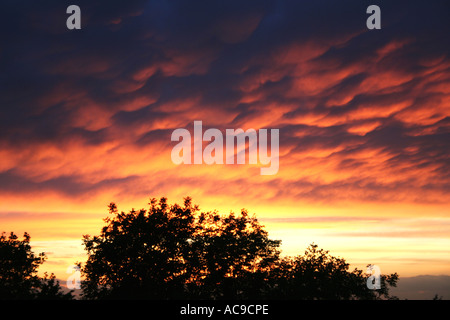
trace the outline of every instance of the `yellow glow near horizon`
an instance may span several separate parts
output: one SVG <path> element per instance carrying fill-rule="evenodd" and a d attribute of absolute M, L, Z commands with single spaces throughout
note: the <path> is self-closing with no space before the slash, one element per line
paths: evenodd
<path fill-rule="evenodd" d="M 278 206 L 277 202 L 270 207 L 243 205 L 221 203 L 214 207 L 213 200 L 207 201 L 203 204 L 194 198 L 193 202 L 200 205 L 201 211 L 211 211 L 216 209 L 223 215 L 231 211 L 238 212 L 243 208 L 256 217 L 269 233 L 269 238 L 282 240 L 281 249 L 283 255 L 295 256 L 303 254 L 309 244 L 315 243 L 332 254 L 343 258 L 354 267 L 365 270 L 366 265 L 371 263 L 379 265 L 383 274 L 396 272 L 401 276 L 411 276 L 425 274 L 439 275 L 450 273 L 450 257 L 448 248 L 450 248 L 450 218 L 446 218 L 446 206 L 441 206 L 394 204 L 388 206 L 363 204 L 330 206 L 331 205 L 302 205 L 298 207 L 293 204 Z M 47 252 L 48 260 L 40 267 L 40 273 L 53 272 L 60 279 L 65 279 L 67 267 L 77 262 L 85 262 L 87 257 L 81 244 L 82 234 L 97 235 L 104 224 L 102 219 L 109 215 L 105 204 L 105 209 L 97 213 L 92 212 L 76 213 L 67 212 L 61 213 L 36 213 L 34 219 L 32 213 L 19 215 L 12 213 L 3 219 L 2 227 L 6 232 L 13 231 L 20 236 L 25 231 L 31 234 L 32 247 L 35 252 Z M 146 208 L 148 200 L 142 199 L 141 203 L 129 204 L 118 204 L 119 210 L 127 212 L 132 208 Z M 169 203 L 182 203 L 182 199 L 169 198 Z M 422 215 L 427 210 L 427 216 Z"/>

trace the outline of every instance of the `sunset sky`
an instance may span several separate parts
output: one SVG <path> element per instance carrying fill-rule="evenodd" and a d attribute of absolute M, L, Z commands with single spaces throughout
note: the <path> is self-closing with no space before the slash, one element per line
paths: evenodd
<path fill-rule="evenodd" d="M 272 0 L 220 1 L 97 1 L 2 1 L 0 12 L 0 232 L 30 233 L 34 252 L 46 251 L 49 259 L 39 270 L 53 272 L 62 280 L 69 265 L 86 260 L 81 243 L 82 234 L 99 235 L 110 202 L 115 202 L 120 210 L 147 208 L 150 197 L 167 197 L 170 203 L 181 203 L 189 195 L 202 211 L 238 212 L 243 208 L 256 215 L 273 239 L 282 239 L 282 254 L 299 255 L 313 242 L 362 270 L 369 263 L 378 265 L 383 273 L 396 272 L 405 277 L 420 275 L 450 275 L 450 5 L 448 1 L 278 1 Z M 279 129 L 279 172 L 274 175 L 260 175 L 260 164 L 176 165 L 171 161 L 171 133 L 179 127 L 192 131 L 195 120 L 203 121 L 203 129 Z M 67 7 L 76 3 L 81 9 L 81 30 L 66 29 Z M 368 30 L 366 8 L 373 3 L 381 7 L 381 30 Z"/>

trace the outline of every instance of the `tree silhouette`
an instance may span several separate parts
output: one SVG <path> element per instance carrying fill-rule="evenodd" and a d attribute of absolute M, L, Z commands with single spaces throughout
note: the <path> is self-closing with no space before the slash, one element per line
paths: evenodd
<path fill-rule="evenodd" d="M 51 299 L 72 299 L 72 293 L 63 293 L 58 281 L 57 282 L 53 273 L 49 276 L 45 273 L 43 278 L 39 277 L 37 273 L 39 267 L 46 260 L 46 256 L 43 252 L 36 256 L 31 250 L 30 241 L 30 235 L 24 232 L 23 240 L 19 240 L 17 236 L 12 231 L 7 237 L 4 231 L 0 237 L 0 300 Z"/>
<path fill-rule="evenodd" d="M 201 212 L 187 196 L 182 207 L 177 204 L 169 205 L 166 198 L 151 199 L 148 210 L 132 210 L 127 213 L 119 212 L 114 202 L 109 205 L 110 216 L 105 219 L 106 224 L 98 236 L 83 235 L 83 243 L 88 255 L 86 265 L 80 266 L 84 279 L 82 286 L 84 299 L 390 299 L 388 286 L 396 286 L 398 274 L 382 275 L 382 289 L 372 291 L 366 287 L 366 277 L 360 269 L 349 271 L 349 264 L 343 259 L 334 257 L 313 243 L 300 257 L 280 257 L 280 240 L 270 240 L 267 232 L 254 216 L 249 216 L 246 209 L 237 214 L 221 215 L 217 212 Z"/>
<path fill-rule="evenodd" d="M 159 202 L 155 199 L 151 199 L 149 210 L 132 210 L 128 213 L 119 213 L 115 204 L 109 204 L 109 211 L 112 216 L 105 219 L 106 225 L 99 236 L 84 235 L 83 243 L 89 255 L 86 264 L 81 270 L 86 279 L 82 282 L 83 297 L 90 299 L 113 298 L 206 298 L 239 297 L 236 280 L 249 276 L 256 270 L 262 271 L 269 264 L 277 259 L 279 241 L 268 240 L 267 234 L 253 217 L 249 217 L 244 210 L 238 218 L 233 213 L 225 217 L 214 212 L 200 213 L 198 207 L 193 205 L 190 198 L 185 199 L 183 207 L 176 204 L 169 206 L 165 198 L 161 198 Z"/>
<path fill-rule="evenodd" d="M 279 258 L 280 251 L 277 249 L 282 241 L 269 239 L 268 234 L 259 223 L 255 217 L 250 217 L 244 209 L 237 217 L 233 212 L 226 216 L 221 216 L 216 212 L 202 213 L 199 218 L 196 232 L 189 246 L 187 261 L 190 277 L 187 284 L 187 295 L 192 298 L 235 299 L 260 298 L 262 288 L 271 268 Z"/>
<path fill-rule="evenodd" d="M 276 284 L 275 288 L 272 293 L 273 298 L 292 299 L 304 299 L 311 300 L 315 299 L 334 300 L 366 299 L 370 300 L 379 299 L 396 299 L 396 297 L 389 295 L 389 287 L 396 285 L 399 276 L 395 273 L 390 275 L 381 275 L 381 289 L 377 290 L 370 290 L 366 284 L 366 278 L 363 273 L 363 271 L 356 268 L 351 272 L 349 270 L 349 265 L 344 259 L 331 256 L 328 251 L 321 249 L 315 244 L 311 244 L 306 250 L 304 255 L 300 255 L 296 257 L 287 257 L 279 261 L 279 265 L 273 270 L 272 274 L 273 280 Z"/>
<path fill-rule="evenodd" d="M 198 209 L 186 200 L 183 208 L 177 205 L 169 206 L 163 197 L 157 205 L 155 198 L 151 200 L 149 210 L 131 210 L 127 215 L 123 212 L 119 213 L 115 204 L 111 203 L 108 208 L 112 216 L 105 219 L 106 225 L 102 230 L 100 236 L 83 236 L 83 243 L 89 255 L 86 265 L 81 270 L 86 279 L 82 284 L 83 296 L 88 299 L 115 298 L 151 298 L 178 297 L 187 278 L 184 258 L 189 246 L 189 240 L 193 237 L 196 227 L 194 214 Z"/>

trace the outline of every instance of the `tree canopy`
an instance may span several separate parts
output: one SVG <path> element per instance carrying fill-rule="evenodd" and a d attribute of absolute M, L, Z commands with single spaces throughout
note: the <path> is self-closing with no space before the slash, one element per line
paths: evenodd
<path fill-rule="evenodd" d="M 166 198 L 150 200 L 149 209 L 132 210 L 127 213 L 119 212 L 114 202 L 109 205 L 109 215 L 105 220 L 105 225 L 98 236 L 83 235 L 83 243 L 89 257 L 81 270 L 85 279 L 82 283 L 83 298 L 88 299 L 362 299 L 391 299 L 388 287 L 395 286 L 398 278 L 397 273 L 381 277 L 382 289 L 370 290 L 366 285 L 366 277 L 362 270 L 349 271 L 349 264 L 343 259 L 331 256 L 328 252 L 313 244 L 308 247 L 304 254 L 296 257 L 280 257 L 280 241 L 269 239 L 268 233 L 255 217 L 243 210 L 238 214 L 221 215 L 217 212 L 201 212 L 188 196 L 182 205 L 169 205 Z"/>
<path fill-rule="evenodd" d="M 48 299 L 72 299 L 72 292 L 64 293 L 55 278 L 54 274 L 49 275 L 45 272 L 44 277 L 39 277 L 37 274 L 39 266 L 43 264 L 47 257 L 44 252 L 36 255 L 31 251 L 30 240 L 30 234 L 24 233 L 22 241 L 12 231 L 8 236 L 3 232 L 0 237 L 0 300 Z"/>

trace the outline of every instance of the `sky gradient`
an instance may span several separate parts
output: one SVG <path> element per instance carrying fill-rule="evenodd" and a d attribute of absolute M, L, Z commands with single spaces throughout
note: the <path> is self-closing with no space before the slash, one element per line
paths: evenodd
<path fill-rule="evenodd" d="M 168 197 L 169 203 L 181 203 L 187 195 L 205 211 L 217 209 L 224 213 L 245 208 L 258 217 L 273 239 L 281 239 L 283 254 L 298 255 L 312 242 L 362 269 L 370 263 L 379 265 L 382 273 L 398 272 L 401 276 L 450 275 L 450 39 L 449 3 L 445 1 L 248 1 L 95 1 L 45 1 L 3 1 L 0 7 L 0 231 L 30 232 L 35 251 L 46 251 L 49 259 L 41 268 L 64 279 L 67 266 L 85 259 L 81 245 L 82 234 L 99 234 L 110 202 L 115 202 L 120 210 L 147 208 L 149 197 Z M 280 129 L 279 173 L 271 176 L 260 175 L 260 165 L 175 165 L 171 160 L 171 133 L 178 128 L 193 130 L 193 122 L 201 119 L 204 128 Z M 81 6 L 82 30 L 66 29 L 66 9 L 71 3 Z M 366 29 L 366 8 L 372 3 L 381 6 L 381 30 Z"/>

